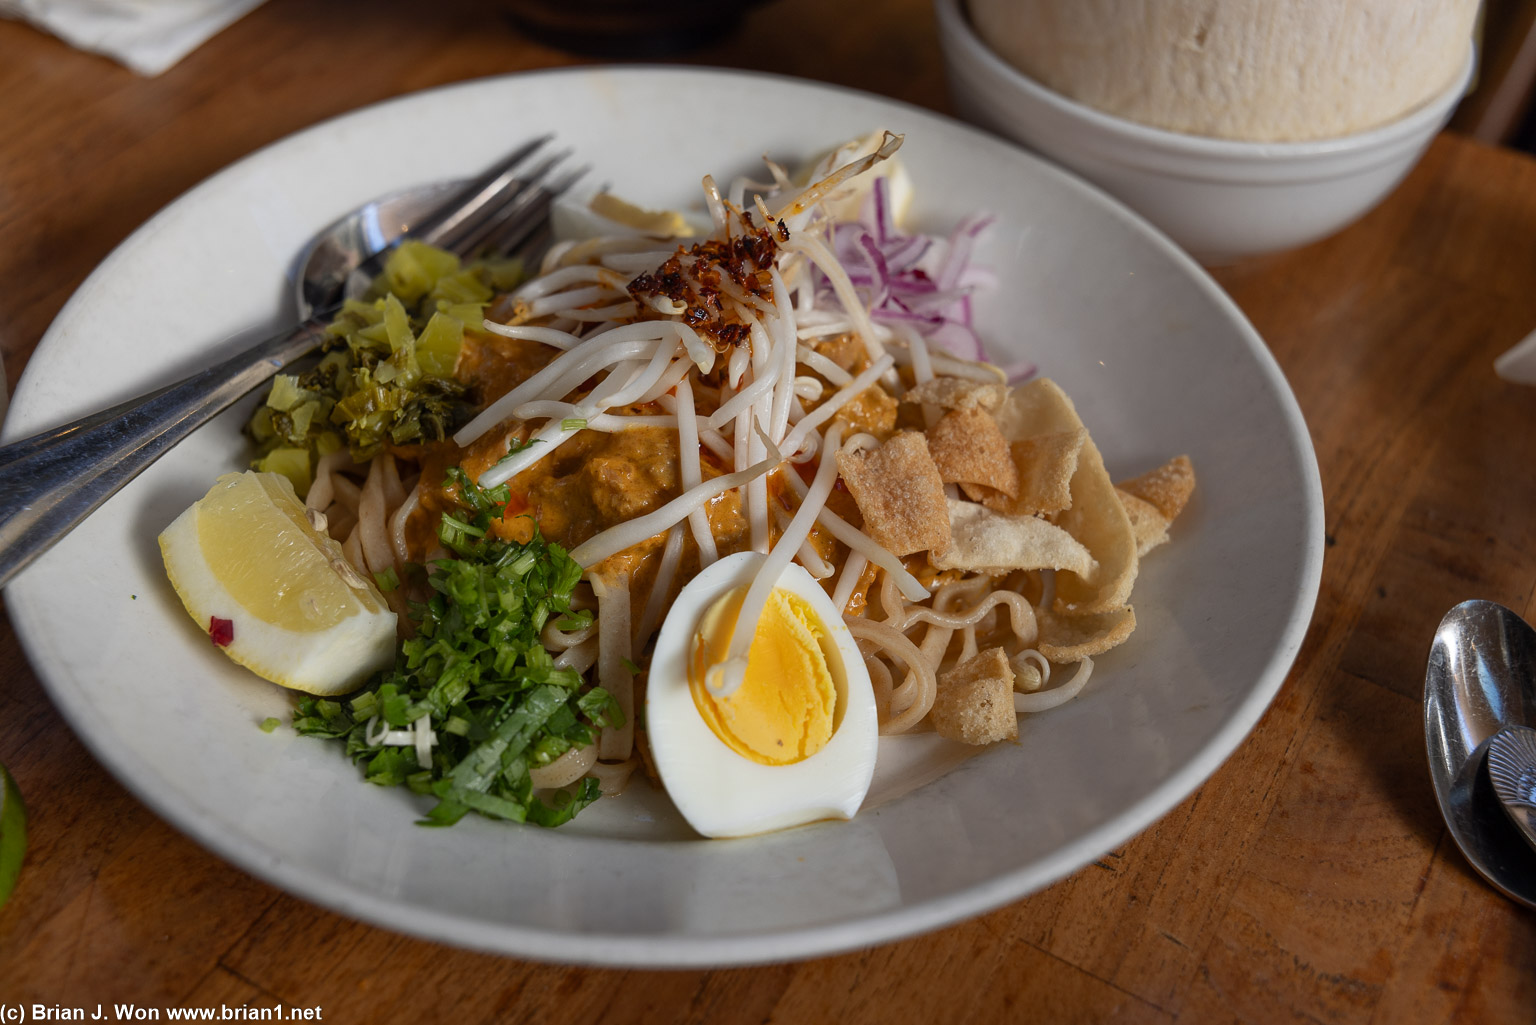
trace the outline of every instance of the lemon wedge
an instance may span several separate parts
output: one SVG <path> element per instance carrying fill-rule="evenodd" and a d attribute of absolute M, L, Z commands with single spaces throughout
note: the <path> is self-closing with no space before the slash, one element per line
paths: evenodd
<path fill-rule="evenodd" d="M 338 543 L 312 525 L 289 480 L 280 474 L 248 472 L 223 475 L 205 497 L 188 508 L 160 535 L 159 542 L 170 581 L 191 616 L 229 657 L 263 677 L 286 687 L 322 696 L 354 691 L 372 674 L 393 664 L 397 621 L 376 588 L 347 562 Z"/>

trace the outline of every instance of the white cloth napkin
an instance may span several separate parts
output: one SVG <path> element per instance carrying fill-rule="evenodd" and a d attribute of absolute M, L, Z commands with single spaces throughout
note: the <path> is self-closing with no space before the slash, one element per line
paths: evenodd
<path fill-rule="evenodd" d="M 260 4 L 263 0 L 0 0 L 0 16 L 26 20 L 77 48 L 103 54 L 146 76 L 158 75 L 215 34 Z"/>

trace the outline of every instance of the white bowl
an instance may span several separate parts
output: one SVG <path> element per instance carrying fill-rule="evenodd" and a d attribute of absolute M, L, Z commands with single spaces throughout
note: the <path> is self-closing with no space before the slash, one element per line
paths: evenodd
<path fill-rule="evenodd" d="M 1108 115 L 1050 90 L 1005 61 L 976 34 L 960 0 L 934 0 L 953 101 L 962 117 L 1029 147 L 1084 176 L 1131 206 L 1204 263 L 1224 263 L 1246 256 L 1300 246 L 1336 232 L 1368 212 L 1408 174 L 1465 91 L 1475 64 L 1470 42 L 1466 66 L 1450 88 L 1397 121 L 1375 129 L 1331 139 L 1289 143 L 1235 141 L 1166 131 Z"/>

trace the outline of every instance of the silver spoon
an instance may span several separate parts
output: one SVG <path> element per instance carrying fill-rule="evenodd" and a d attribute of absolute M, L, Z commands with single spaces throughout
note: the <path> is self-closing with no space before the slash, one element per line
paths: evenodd
<path fill-rule="evenodd" d="M 1518 902 L 1536 909 L 1536 854 L 1504 812 L 1486 767 L 1490 742 L 1507 727 L 1536 725 L 1536 632 L 1512 611 L 1488 601 L 1467 601 L 1451 609 L 1441 623 L 1432 646 L 1425 679 L 1425 727 L 1431 777 L 1442 814 L 1455 841 L 1473 867 L 1496 888 Z"/>
<path fill-rule="evenodd" d="M 550 202 L 585 172 L 585 168 L 550 176 L 555 165 L 570 154 L 556 154 L 528 167 L 526 160 L 549 140 L 547 136 L 528 143 L 472 181 L 430 184 L 372 201 L 323 230 L 300 254 L 297 275 L 298 326 L 182 381 L 73 422 L 0 448 L 0 587 L 186 435 L 316 347 L 343 296 L 354 295 L 376 275 L 391 244 L 406 234 L 465 255 L 489 250 L 502 252 L 527 244 L 545 228 Z"/>

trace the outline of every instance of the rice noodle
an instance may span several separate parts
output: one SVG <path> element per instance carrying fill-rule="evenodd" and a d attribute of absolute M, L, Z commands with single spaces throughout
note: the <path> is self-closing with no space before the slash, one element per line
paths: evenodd
<path fill-rule="evenodd" d="M 928 713 L 937 690 L 936 677 L 919 648 L 903 634 L 888 624 L 859 617 L 845 616 L 844 621 L 855 638 L 869 641 L 899 659 L 907 667 L 909 680 L 914 684 L 914 693 L 911 701 L 899 712 L 895 712 L 896 696 L 892 694 L 892 716 L 880 725 L 881 735 L 890 735 L 908 731 Z"/>
<path fill-rule="evenodd" d="M 545 625 L 540 634 L 540 643 L 547 650 L 554 652 L 564 652 L 584 643 L 595 636 L 597 632 L 596 621 L 576 631 L 562 631 L 557 626 L 558 620 L 551 620 Z"/>
<path fill-rule="evenodd" d="M 599 684 L 615 699 L 624 717 L 624 724 L 619 727 L 604 726 L 598 740 L 598 757 L 611 760 L 629 758 L 633 745 L 634 711 L 633 680 L 629 669 L 625 664 L 631 657 L 630 608 L 629 580 L 624 575 L 610 581 L 601 576 L 592 576 L 591 585 L 598 604 L 599 649 L 598 666 Z"/>
<path fill-rule="evenodd" d="M 596 662 L 598 657 L 599 640 L 596 636 L 565 650 L 555 657 L 554 662 L 555 667 L 561 669 L 571 669 L 580 674 L 585 674 Z"/>
<path fill-rule="evenodd" d="M 917 605 L 908 606 L 902 628 L 921 622 L 952 629 L 973 629 L 996 607 L 1007 606 L 1013 634 L 1026 644 L 1033 643 L 1038 632 L 1033 608 L 1022 595 L 1002 590 L 993 590 L 983 599 L 965 612 L 951 613 Z"/>
<path fill-rule="evenodd" d="M 891 670 L 883 659 L 874 654 L 865 654 L 862 649 L 867 645 L 873 652 L 879 648 L 871 642 L 861 642 L 861 652 L 866 669 L 870 676 L 876 704 L 878 720 L 882 721 L 890 719 L 891 696 L 894 688 Z"/>
<path fill-rule="evenodd" d="M 358 509 L 359 522 L 355 532 L 360 541 L 362 561 L 359 567 L 369 573 L 379 573 L 393 567 L 394 555 L 386 524 L 385 491 L 383 463 L 393 460 L 386 455 L 373 460 L 361 494 Z"/>
<path fill-rule="evenodd" d="M 961 664 L 968 661 L 979 652 L 975 626 L 967 626 L 960 629 L 962 642 L 958 660 Z"/>
<path fill-rule="evenodd" d="M 325 510 L 333 503 L 336 493 L 335 481 L 341 468 L 353 465 L 349 450 L 343 447 L 336 451 L 320 457 L 317 461 L 314 478 L 306 498 L 306 507 L 312 509 Z"/>
<path fill-rule="evenodd" d="M 547 765 L 529 768 L 529 776 L 533 786 L 538 789 L 545 789 L 562 787 L 574 782 L 586 774 L 597 761 L 597 746 L 592 743 L 581 747 L 573 747 Z"/>
<path fill-rule="evenodd" d="M 421 488 L 419 483 L 400 504 L 389 519 L 390 538 L 397 568 L 403 568 L 406 563 L 410 561 L 406 535 L 406 525 L 411 514 L 420 506 Z"/>
<path fill-rule="evenodd" d="M 601 793 L 605 797 L 614 797 L 622 794 L 639 763 L 632 757 L 616 763 L 606 763 L 600 760 L 590 767 L 588 775 L 598 780 Z"/>
<path fill-rule="evenodd" d="M 355 480 L 336 472 L 332 477 L 332 485 L 335 491 L 334 503 L 356 514 L 361 500 L 361 487 Z"/>
<path fill-rule="evenodd" d="M 680 524 L 670 527 L 658 572 L 649 594 L 637 628 L 634 632 L 636 645 L 643 648 L 661 617 L 664 604 L 671 591 L 672 585 L 680 562 L 684 532 Z"/>

